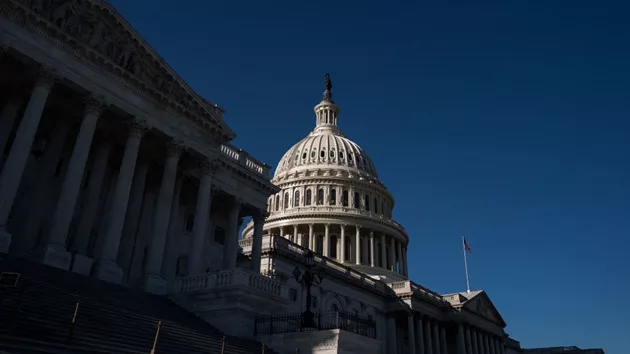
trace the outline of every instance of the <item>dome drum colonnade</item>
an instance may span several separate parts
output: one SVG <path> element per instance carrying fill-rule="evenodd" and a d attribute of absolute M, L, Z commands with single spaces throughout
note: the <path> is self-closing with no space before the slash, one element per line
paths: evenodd
<path fill-rule="evenodd" d="M 337 124 L 340 109 L 332 99 L 332 84 L 328 75 L 323 99 L 314 109 L 316 116 L 316 127 L 310 134 L 287 151 L 279 163 L 272 182 L 282 190 L 269 198 L 267 208 L 269 215 L 264 226 L 265 234 L 279 235 L 313 251 L 346 264 L 379 268 L 407 277 L 407 261 L 406 252 L 408 237 L 402 226 L 392 219 L 393 198 L 379 179 L 373 162 L 360 147 L 342 134 Z M 248 225 L 243 232 L 245 238 L 251 237 L 252 225 Z"/>

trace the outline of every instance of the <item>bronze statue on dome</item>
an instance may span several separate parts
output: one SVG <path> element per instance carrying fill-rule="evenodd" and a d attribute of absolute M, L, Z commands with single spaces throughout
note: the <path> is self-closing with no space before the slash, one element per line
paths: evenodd
<path fill-rule="evenodd" d="M 332 83 L 329 72 L 328 74 L 327 72 L 325 75 L 325 91 L 323 95 L 323 100 L 333 102 L 332 99 L 332 91 L 331 93 L 332 87 Z"/>

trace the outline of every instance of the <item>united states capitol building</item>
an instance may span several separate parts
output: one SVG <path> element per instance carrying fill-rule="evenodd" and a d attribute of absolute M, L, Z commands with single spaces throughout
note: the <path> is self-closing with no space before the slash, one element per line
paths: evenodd
<path fill-rule="evenodd" d="M 407 249 L 412 238 L 394 218 L 395 201 L 366 151 L 343 134 L 338 123 L 343 120 L 340 106 L 333 100 L 332 79 L 326 74 L 322 98 L 314 97 L 313 126 L 308 126 L 309 106 L 304 109 L 304 130 L 313 129 L 286 152 L 271 175 L 272 168 L 230 143 L 236 136 L 224 121 L 224 110 L 192 90 L 107 2 L 96 0 L 1 0 L 0 5 L 0 249 L 0 283 L 8 299 L 14 299 L 21 310 L 13 313 L 7 301 L 1 309 L 38 335 L 69 326 L 70 341 L 59 344 L 51 334 L 37 341 L 0 324 L 0 350 L 18 354 L 23 346 L 67 346 L 54 353 L 74 353 L 73 345 L 91 352 L 131 353 L 145 335 L 155 353 L 260 353 L 259 349 L 233 349 L 246 342 L 268 353 L 479 354 L 522 353 L 520 345 L 505 332 L 506 323 L 484 290 L 441 295 L 408 279 Z M 119 339 L 146 324 L 149 335 L 134 334 L 129 344 L 102 334 L 108 327 L 101 323 L 97 334 L 87 331 L 88 315 L 97 322 L 123 308 L 131 326 L 116 333 L 119 322 L 110 329 Z M 67 291 L 28 316 L 15 316 L 55 291 Z M 41 321 L 34 318 L 67 307 Z M 99 349 L 90 349 L 99 334 Z"/>

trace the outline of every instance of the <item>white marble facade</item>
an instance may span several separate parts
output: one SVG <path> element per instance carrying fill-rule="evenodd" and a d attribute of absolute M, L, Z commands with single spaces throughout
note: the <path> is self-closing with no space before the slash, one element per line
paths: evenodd
<path fill-rule="evenodd" d="M 256 315 L 304 311 L 306 290 L 291 277 L 295 267 L 303 267 L 304 253 L 310 249 L 316 253 L 316 264 L 324 273 L 324 281 L 313 289 L 313 310 L 350 312 L 376 322 L 376 337 L 362 340 L 354 334 L 338 335 L 337 343 L 320 343 L 316 352 L 350 352 L 369 343 L 370 351 L 385 354 L 505 354 L 505 323 L 484 291 L 441 295 L 408 280 L 407 247 L 411 238 L 393 217 L 394 199 L 380 179 L 368 154 L 341 133 L 338 124 L 340 108 L 332 99 L 332 84 L 327 76 L 324 97 L 315 108 L 316 128 L 283 156 L 272 179 L 269 167 L 229 143 L 235 135 L 223 120 L 223 109 L 199 96 L 173 71 L 108 3 L 98 0 L 5 0 L 0 10 L 0 252 L 34 259 L 53 266 L 169 296 L 226 332 L 252 337 Z M 239 230 L 244 217 L 252 217 L 239 244 Z M 290 340 L 268 339 L 275 343 Z"/>

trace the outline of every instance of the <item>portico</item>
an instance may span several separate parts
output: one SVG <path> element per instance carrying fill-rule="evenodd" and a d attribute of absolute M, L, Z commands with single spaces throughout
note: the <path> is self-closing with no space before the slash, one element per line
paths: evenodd
<path fill-rule="evenodd" d="M 164 293 L 175 275 L 198 275 L 209 269 L 236 269 L 239 225 L 243 217 L 256 216 L 259 240 L 262 236 L 262 221 L 268 196 L 278 190 L 269 181 L 269 167 L 228 143 L 235 135 L 223 121 L 221 108 L 204 100 L 186 86 L 176 74 L 130 30 L 126 22 L 106 5 L 89 2 L 87 7 L 42 9 L 10 1 L 13 16 L 21 17 L 33 28 L 48 28 L 48 38 L 33 36 L 28 29 L 13 22 L 0 22 L 0 77 L 0 252 L 37 259 L 49 265 L 90 275 L 112 282 L 141 286 L 151 292 Z M 80 32 L 64 19 L 69 17 L 86 21 Z M 75 50 L 58 51 L 60 45 L 75 46 Z M 141 60 L 150 60 L 151 64 L 139 66 Z M 67 11 L 62 19 L 53 13 Z M 113 48 L 111 42 L 128 43 Z"/>

